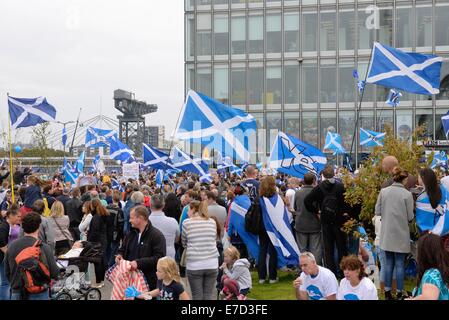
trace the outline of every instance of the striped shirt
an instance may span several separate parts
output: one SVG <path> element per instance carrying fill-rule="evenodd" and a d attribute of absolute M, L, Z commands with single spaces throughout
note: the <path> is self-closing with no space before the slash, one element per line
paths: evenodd
<path fill-rule="evenodd" d="M 186 269 L 193 270 L 210 269 L 210 267 L 213 263 L 218 269 L 218 256 L 219 256 L 216 244 L 217 232 L 215 220 L 210 219 L 206 220 L 202 219 L 186 219 L 184 222 L 182 232 L 182 243 L 186 250 Z M 201 268 L 201 262 L 204 262 L 204 268 Z M 188 267 L 193 265 L 194 269 Z"/>

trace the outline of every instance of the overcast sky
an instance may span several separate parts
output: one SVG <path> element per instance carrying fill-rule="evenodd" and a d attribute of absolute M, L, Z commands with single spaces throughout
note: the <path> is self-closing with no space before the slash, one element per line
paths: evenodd
<path fill-rule="evenodd" d="M 12 96 L 29 98 L 43 95 L 57 108 L 57 121 L 75 120 L 80 107 L 84 108 L 80 120 L 87 120 L 102 113 L 114 119 L 119 113 L 113 106 L 113 91 L 118 88 L 134 92 L 137 99 L 157 104 L 160 111 L 147 117 L 146 125 L 165 125 L 167 137 L 173 129 L 183 101 L 184 11 L 182 0 L 127 0 L 0 0 L 0 131 L 7 131 L 7 91 Z M 31 135 L 24 131 L 20 136 L 20 141 L 29 140 Z M 52 126 L 54 134 L 60 135 L 61 126 Z M 109 127 L 103 123 L 104 129 Z"/>

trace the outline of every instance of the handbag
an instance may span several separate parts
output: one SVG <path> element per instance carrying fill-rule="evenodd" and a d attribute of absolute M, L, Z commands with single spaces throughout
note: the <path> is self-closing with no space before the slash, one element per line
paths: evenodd
<path fill-rule="evenodd" d="M 61 226 L 58 223 L 54 217 L 51 219 L 53 219 L 57 226 L 68 242 L 70 247 L 70 249 L 73 245 L 73 240 L 72 240 L 70 235 L 68 238 L 64 231 L 66 230 L 62 230 Z"/>
<path fill-rule="evenodd" d="M 182 267 L 186 267 L 186 258 L 187 248 L 185 248 L 181 256 L 180 262 L 180 266 Z"/>

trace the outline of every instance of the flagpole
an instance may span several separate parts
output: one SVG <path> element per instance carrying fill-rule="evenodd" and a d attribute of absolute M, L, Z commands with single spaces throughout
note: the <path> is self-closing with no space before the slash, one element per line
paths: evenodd
<path fill-rule="evenodd" d="M 9 151 L 9 159 L 10 173 L 11 191 L 11 195 L 12 203 L 15 203 L 14 182 L 13 177 L 13 164 L 12 151 L 11 132 L 11 120 L 10 116 L 9 107 L 8 108 L 8 131 Z M 7 93 L 8 101 L 9 99 L 9 93 Z"/>
<path fill-rule="evenodd" d="M 366 72 L 364 86 L 363 90 L 361 94 L 358 108 L 356 114 L 356 122 L 355 124 L 353 137 L 352 139 L 350 153 L 351 151 L 351 159 L 353 156 L 354 140 L 359 141 L 358 137 L 359 137 L 358 131 L 359 119 L 360 111 L 362 106 L 363 98 L 364 96 L 367 83 L 366 82 L 371 65 L 372 60 L 372 56 L 374 48 L 375 47 L 373 47 L 370 54 L 369 63 Z M 356 145 L 355 148 L 356 149 L 355 166 L 354 170 L 358 170 L 358 145 Z"/>

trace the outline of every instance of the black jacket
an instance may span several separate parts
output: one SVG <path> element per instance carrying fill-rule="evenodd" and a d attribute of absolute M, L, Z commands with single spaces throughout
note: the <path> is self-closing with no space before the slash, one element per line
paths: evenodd
<path fill-rule="evenodd" d="M 148 221 L 148 224 L 141 236 L 140 243 L 137 243 L 139 232 L 137 229 L 131 228 L 131 230 L 125 238 L 120 249 L 118 250 L 118 254 L 122 256 L 125 260 L 136 261 L 139 269 L 143 272 L 148 282 L 150 290 L 154 290 L 157 284 L 156 269 L 158 260 L 166 255 L 166 241 L 164 235 Z M 133 251 L 136 251 L 136 257 L 134 258 L 131 256 Z"/>
<path fill-rule="evenodd" d="M 326 195 L 333 194 L 338 201 L 337 206 L 338 210 L 335 223 L 338 225 L 343 225 L 348 219 L 342 215 L 348 211 L 344 198 L 345 189 L 342 183 L 339 182 L 334 179 L 329 179 L 322 182 L 317 186 L 305 197 L 304 202 L 305 206 L 307 210 L 313 212 L 318 213 L 324 200 Z"/>
<path fill-rule="evenodd" d="M 82 208 L 83 204 L 79 198 L 72 198 L 66 203 L 67 209 L 66 213 L 69 217 L 70 221 L 70 227 L 73 228 L 78 228 L 78 227 L 82 220 L 83 216 Z"/>
<path fill-rule="evenodd" d="M 98 214 L 94 214 L 90 223 L 89 229 L 87 237 L 87 241 L 90 242 L 97 243 L 101 243 L 103 247 L 103 249 L 106 249 L 107 241 L 108 227 L 108 223 L 109 217 L 107 216 L 101 216 Z"/>

